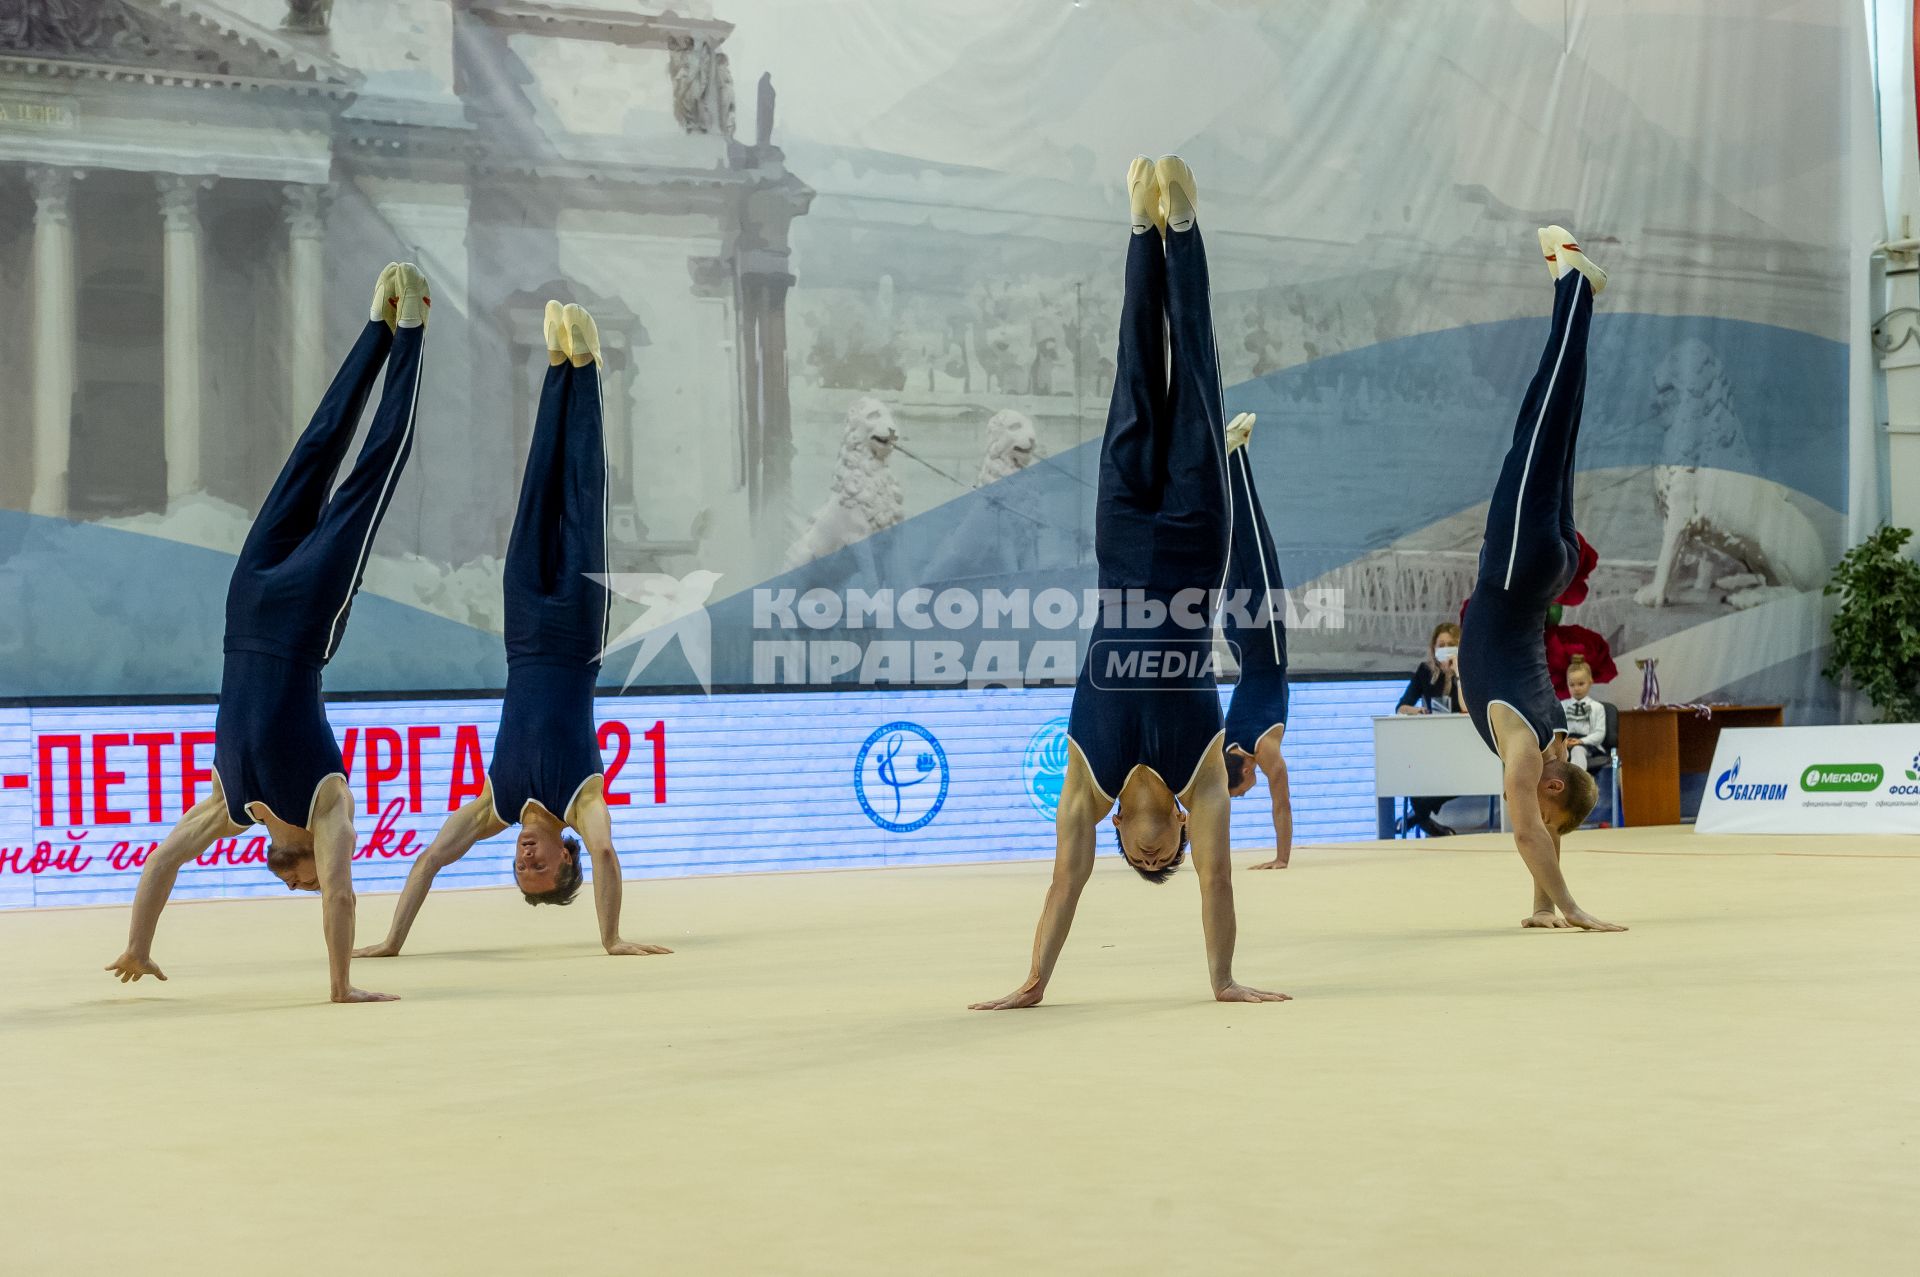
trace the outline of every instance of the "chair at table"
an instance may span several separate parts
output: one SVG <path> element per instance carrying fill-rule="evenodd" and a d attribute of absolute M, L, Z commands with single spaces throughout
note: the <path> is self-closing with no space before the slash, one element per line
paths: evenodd
<path fill-rule="evenodd" d="M 1608 819 L 1615 828 L 1622 824 L 1622 815 L 1619 778 L 1620 772 L 1618 746 L 1619 742 L 1620 712 L 1617 706 L 1597 699 L 1593 702 L 1601 706 L 1606 722 L 1600 750 L 1604 751 L 1606 762 L 1593 774 L 1598 784 L 1604 772 L 1608 789 Z M 1590 814 L 1584 827 L 1600 823 L 1600 804 L 1596 803 L 1595 811 Z"/>

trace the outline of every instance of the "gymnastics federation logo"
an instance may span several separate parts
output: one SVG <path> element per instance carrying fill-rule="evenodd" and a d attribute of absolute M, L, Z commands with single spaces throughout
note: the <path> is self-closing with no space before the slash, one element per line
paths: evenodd
<path fill-rule="evenodd" d="M 908 721 L 894 721 L 874 730 L 861 746 L 854 768 L 854 792 L 863 812 L 879 827 L 892 833 L 908 833 L 923 828 L 937 816 L 949 792 L 950 770 L 942 745 L 926 728 Z"/>
<path fill-rule="evenodd" d="M 1035 732 L 1026 747 L 1023 770 L 1028 796 L 1035 809 L 1049 821 L 1056 819 L 1069 762 L 1068 733 L 1069 718 L 1062 716 L 1050 720 Z"/>

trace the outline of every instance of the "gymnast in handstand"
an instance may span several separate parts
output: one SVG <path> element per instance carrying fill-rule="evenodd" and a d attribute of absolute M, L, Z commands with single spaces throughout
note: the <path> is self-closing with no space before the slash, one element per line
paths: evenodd
<path fill-rule="evenodd" d="M 451 817 L 411 869 L 384 941 L 355 951 L 357 957 L 397 957 L 436 876 L 478 842 L 519 824 L 512 871 L 528 904 L 568 905 L 582 886 L 581 843 L 564 832 L 568 826 L 580 832 L 593 863 L 593 891 L 601 943 L 611 955 L 651 955 L 671 952 L 664 947 L 624 940 L 620 935 L 622 878 L 613 840 L 594 714 L 594 691 L 606 642 L 610 600 L 606 584 L 607 479 L 597 326 L 584 308 L 549 301 L 544 319 L 549 361 L 503 575 L 508 681 L 484 790 Z"/>
<path fill-rule="evenodd" d="M 1180 865 L 1191 839 L 1213 997 L 1226 1002 L 1275 1002 L 1288 996 L 1242 986 L 1232 976 L 1236 923 L 1230 872 L 1229 819 L 1220 704 L 1213 667 L 1210 597 L 1224 579 L 1229 517 L 1225 437 L 1206 257 L 1196 220 L 1194 178 L 1185 163 L 1170 155 L 1156 164 L 1138 157 L 1128 173 L 1132 223 L 1113 399 L 1103 442 L 1095 531 L 1100 590 L 1108 598 L 1127 597 L 1117 621 L 1110 606 L 1094 630 L 1076 686 L 1069 719 L 1069 762 L 1056 817 L 1056 860 L 1025 983 L 1005 998 L 973 1005 L 983 1010 L 1031 1007 L 1043 998 L 1094 865 L 1097 825 L 1112 810 L 1120 854 L 1147 882 L 1164 883 Z"/>
<path fill-rule="evenodd" d="M 1226 715 L 1224 743 L 1229 794 L 1236 798 L 1250 791 L 1260 775 L 1267 780 L 1275 839 L 1273 858 L 1250 866 L 1254 869 L 1285 869 L 1290 861 L 1293 825 L 1289 779 L 1282 744 L 1287 725 L 1289 698 L 1285 602 L 1276 546 L 1254 483 L 1248 447 L 1255 417 L 1243 412 L 1227 425 L 1228 473 L 1232 504 L 1231 536 L 1222 629 L 1238 661 L 1239 671 Z"/>
<path fill-rule="evenodd" d="M 1527 391 L 1491 502 L 1476 583 L 1465 613 L 1458 659 L 1460 689 L 1475 728 L 1503 763 L 1504 797 L 1515 843 L 1534 881 L 1533 907 L 1523 927 L 1621 931 L 1626 928 L 1594 918 L 1576 905 L 1560 868 L 1561 839 L 1582 824 L 1597 799 L 1597 787 L 1589 773 L 1568 761 L 1565 716 L 1550 677 L 1543 637 L 1549 607 L 1571 581 L 1580 560 L 1573 511 L 1575 453 L 1586 379 L 1587 340 L 1594 299 L 1606 284 L 1606 274 L 1586 258 L 1570 234 L 1556 225 L 1539 230 L 1540 246 L 1556 285 L 1550 334 L 1538 369 Z"/>
<path fill-rule="evenodd" d="M 389 264 L 377 283 L 370 320 L 299 439 L 244 542 L 229 586 L 212 792 L 185 814 L 146 862 L 136 891 L 127 949 L 106 968 L 125 982 L 166 975 L 150 956 L 153 936 L 180 869 L 217 841 L 263 823 L 269 834 L 268 868 L 291 889 L 320 892 L 333 1002 L 388 1001 L 391 996 L 357 989 L 348 980 L 356 910 L 350 868 L 355 842 L 352 796 L 323 702 L 322 671 L 337 650 L 378 528 L 412 447 L 429 299 L 427 281 L 412 264 Z M 382 366 L 387 370 L 379 404 L 357 461 L 337 491 L 328 494 Z"/>

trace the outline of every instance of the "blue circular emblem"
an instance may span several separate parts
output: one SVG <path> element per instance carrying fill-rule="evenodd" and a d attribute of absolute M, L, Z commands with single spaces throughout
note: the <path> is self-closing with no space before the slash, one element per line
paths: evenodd
<path fill-rule="evenodd" d="M 896 833 L 910 833 L 929 824 L 942 808 L 949 789 L 950 771 L 944 749 L 926 728 L 908 721 L 895 721 L 878 728 L 863 742 L 854 767 L 854 792 L 862 810 L 881 829 Z"/>
<path fill-rule="evenodd" d="M 1050 822 L 1056 818 L 1069 763 L 1068 734 L 1069 718 L 1062 716 L 1050 720 L 1034 733 L 1026 747 L 1023 769 L 1027 791 L 1034 808 Z"/>

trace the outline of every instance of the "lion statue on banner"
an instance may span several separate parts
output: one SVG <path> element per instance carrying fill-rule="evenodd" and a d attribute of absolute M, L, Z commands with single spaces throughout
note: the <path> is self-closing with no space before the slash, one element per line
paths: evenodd
<path fill-rule="evenodd" d="M 1655 499 L 1664 521 L 1653 581 L 1636 593 L 1636 603 L 1657 608 L 1669 603 L 1681 559 L 1691 553 L 1699 563 L 1698 590 L 1713 585 L 1726 591 L 1729 604 L 1740 609 L 1821 587 L 1829 562 L 1822 535 L 1809 517 L 1790 501 L 1787 488 L 1752 473 L 1758 468 L 1732 405 L 1732 390 L 1717 355 L 1702 342 L 1690 339 L 1677 345 L 1660 362 L 1654 376 L 1654 412 L 1665 425 L 1662 463 L 1654 467 Z M 1715 557 L 1710 550 L 1736 563 L 1741 571 L 1711 580 Z"/>
<path fill-rule="evenodd" d="M 994 414 L 987 423 L 987 444 L 976 486 L 981 487 L 1024 470 L 1038 457 L 1037 429 L 1029 416 L 1015 410 L 1005 409 Z"/>
<path fill-rule="evenodd" d="M 889 407 L 875 397 L 863 396 L 850 405 L 829 495 L 813 516 L 805 533 L 790 546 L 785 565 L 790 569 L 837 552 L 903 521 L 905 503 L 897 480 L 887 464 L 898 441 L 898 431 Z"/>

